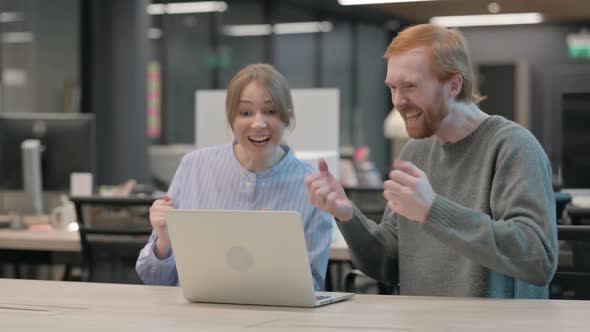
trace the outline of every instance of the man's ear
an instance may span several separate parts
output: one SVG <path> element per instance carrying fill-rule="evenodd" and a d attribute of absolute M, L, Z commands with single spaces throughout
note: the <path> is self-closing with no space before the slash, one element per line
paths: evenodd
<path fill-rule="evenodd" d="M 449 95 L 452 97 L 456 97 L 461 92 L 463 85 L 464 80 L 463 79 L 462 75 L 458 73 L 456 73 L 450 78 L 449 83 Z"/>

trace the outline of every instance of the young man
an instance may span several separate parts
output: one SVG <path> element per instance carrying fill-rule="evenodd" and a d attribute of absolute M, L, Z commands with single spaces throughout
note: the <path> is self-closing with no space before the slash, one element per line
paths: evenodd
<path fill-rule="evenodd" d="M 393 103 L 404 119 L 407 132 L 413 139 L 406 145 L 384 185 L 384 196 L 388 202 L 383 221 L 379 224 L 367 219 L 347 197 L 324 163 L 320 161 L 320 173 L 306 177 L 311 202 L 319 208 L 333 214 L 352 252 L 355 264 L 368 275 L 389 284 L 399 282 L 401 294 L 514 298 L 548 298 L 548 285 L 556 269 L 558 256 L 554 196 L 551 184 L 551 168 L 543 149 L 531 133 L 517 124 L 499 116 L 489 116 L 478 108 L 473 90 L 474 80 L 465 40 L 458 31 L 427 24 L 411 27 L 401 32 L 391 43 L 385 54 L 388 64 L 386 82 L 391 91 Z"/>

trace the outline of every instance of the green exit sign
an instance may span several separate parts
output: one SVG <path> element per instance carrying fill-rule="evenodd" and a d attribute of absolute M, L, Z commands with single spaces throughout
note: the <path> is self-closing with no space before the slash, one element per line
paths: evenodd
<path fill-rule="evenodd" d="M 581 33 L 569 34 L 566 39 L 568 48 L 568 52 L 571 58 L 575 59 L 590 60 L 590 33 L 585 29 L 580 32 Z"/>
<path fill-rule="evenodd" d="M 569 47 L 568 50 L 570 57 L 574 59 L 581 59 L 590 60 L 590 46 L 575 46 L 573 47 Z"/>

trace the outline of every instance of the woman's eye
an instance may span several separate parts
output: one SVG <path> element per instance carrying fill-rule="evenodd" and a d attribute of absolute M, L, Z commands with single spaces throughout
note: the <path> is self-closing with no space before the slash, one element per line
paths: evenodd
<path fill-rule="evenodd" d="M 239 114 L 242 116 L 249 116 L 253 113 L 249 111 L 239 111 Z"/>
<path fill-rule="evenodd" d="M 269 109 L 271 110 L 267 110 L 267 114 L 273 115 L 277 114 L 276 110 L 274 109 Z"/>

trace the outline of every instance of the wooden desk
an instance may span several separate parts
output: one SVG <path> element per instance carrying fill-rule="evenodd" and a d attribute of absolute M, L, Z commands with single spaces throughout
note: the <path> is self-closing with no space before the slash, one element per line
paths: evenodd
<path fill-rule="evenodd" d="M 65 265 L 66 269 L 62 271 L 61 269 L 50 269 L 48 278 L 56 278 L 60 279 L 65 278 L 69 278 L 70 266 L 79 264 L 80 260 L 80 242 L 78 233 L 64 230 L 38 231 L 4 229 L 0 229 L 0 262 L 12 264 L 14 276 L 19 278 L 28 276 L 21 275 L 20 266 L 26 264 L 38 266 L 39 265 Z"/>
<path fill-rule="evenodd" d="M 70 265 L 78 265 L 80 261 L 81 245 L 79 233 L 62 230 L 40 231 L 36 232 L 24 230 L 0 229 L 0 260 L 9 263 L 14 264 L 15 275 L 20 278 L 19 267 L 17 266 L 21 264 L 42 265 L 63 264 Z M 339 289 L 343 283 L 344 274 L 343 265 L 350 261 L 350 257 L 348 248 L 345 242 L 333 242 L 330 254 L 330 262 L 336 266 L 335 289 Z M 115 244 L 115 242 L 134 243 L 140 244 L 148 241 L 146 239 L 125 237 L 104 237 L 104 243 Z M 68 281 L 70 269 L 67 269 L 63 277 Z M 60 255 L 56 259 L 56 254 Z M 328 286 L 332 287 L 331 282 Z"/>
<path fill-rule="evenodd" d="M 245 329 L 252 331 L 438 331 L 470 332 L 488 331 L 554 332 L 585 331 L 590 325 L 590 302 L 578 301 L 532 300 L 498 300 L 367 295 L 357 295 L 351 300 L 314 309 L 196 303 L 189 303 L 182 298 L 180 288 L 148 286 L 0 279 L 0 318 L 3 330 L 60 332 L 69 330 L 132 331 L 233 331 Z"/>
<path fill-rule="evenodd" d="M 36 251 L 78 252 L 81 251 L 79 234 L 76 232 L 69 232 L 65 230 L 58 230 L 33 232 L 26 230 L 0 229 L 0 249 L 11 250 Z M 333 243 L 331 248 L 330 259 L 341 261 L 349 261 L 350 257 L 347 245 L 343 242 Z"/>
<path fill-rule="evenodd" d="M 81 252 L 80 240 L 78 232 L 71 232 L 64 230 L 38 231 L 4 229 L 0 229 L 0 249 L 40 251 L 76 252 Z"/>

